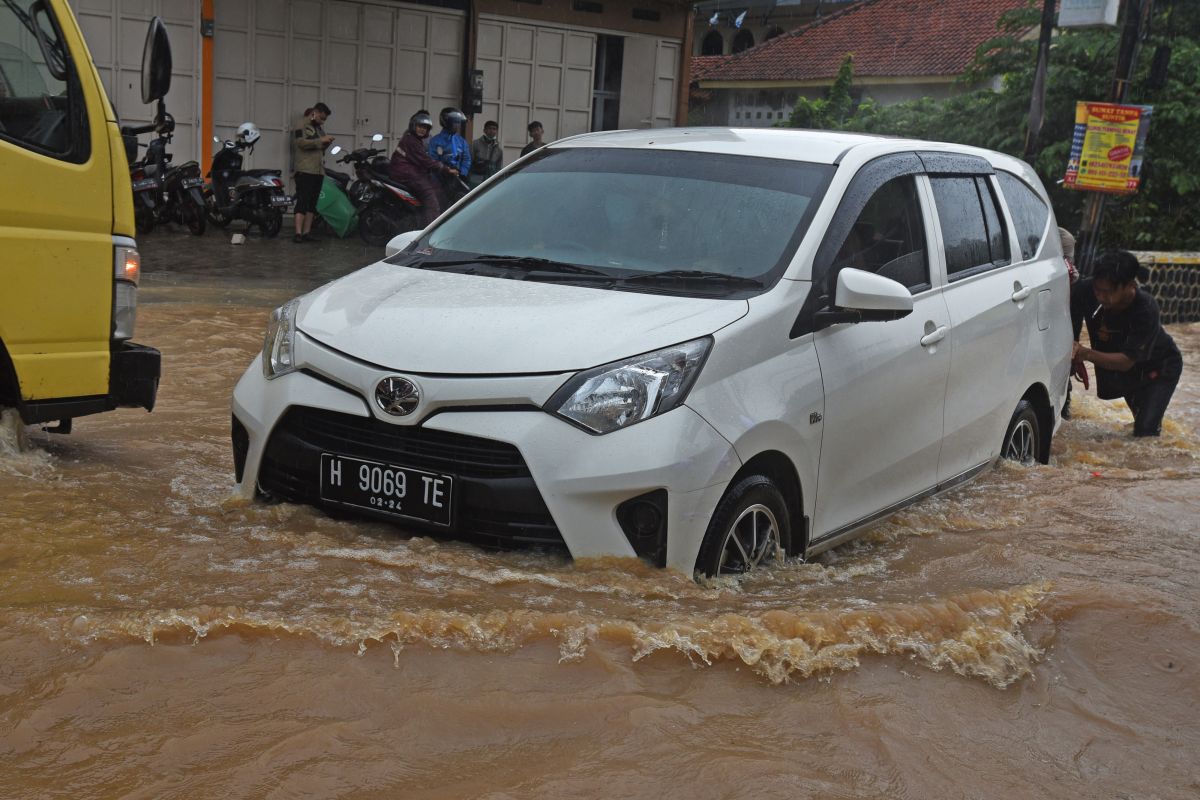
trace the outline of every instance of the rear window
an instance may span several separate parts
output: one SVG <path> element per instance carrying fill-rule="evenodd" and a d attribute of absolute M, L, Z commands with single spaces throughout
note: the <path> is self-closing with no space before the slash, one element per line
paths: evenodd
<path fill-rule="evenodd" d="M 1038 194 L 1024 182 L 1015 176 L 1005 172 L 998 172 L 997 177 L 1012 217 L 1021 250 L 1022 261 L 1033 258 L 1040 246 L 1049 216 L 1049 209 Z"/>
<path fill-rule="evenodd" d="M 952 280 L 1009 263 L 1008 238 L 990 182 L 983 176 L 935 176 L 930 179 L 933 190 L 945 247 L 948 277 Z"/>

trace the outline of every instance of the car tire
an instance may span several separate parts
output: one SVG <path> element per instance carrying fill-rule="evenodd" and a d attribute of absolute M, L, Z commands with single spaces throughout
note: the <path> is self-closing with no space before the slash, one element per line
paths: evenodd
<path fill-rule="evenodd" d="M 1043 451 L 1044 446 L 1040 430 L 1041 426 L 1035 409 L 1029 401 L 1022 399 L 1014 412 L 1006 431 L 1002 447 L 1001 454 L 1004 459 L 1018 462 L 1024 465 L 1031 465 L 1035 463 L 1045 463 L 1046 455 Z"/>
<path fill-rule="evenodd" d="M 705 535 L 695 567 L 706 576 L 741 574 L 768 563 L 779 563 L 790 549 L 791 523 L 787 505 L 782 493 L 772 478 L 761 474 L 753 474 L 740 479 L 729 487 L 716 508 Z"/>

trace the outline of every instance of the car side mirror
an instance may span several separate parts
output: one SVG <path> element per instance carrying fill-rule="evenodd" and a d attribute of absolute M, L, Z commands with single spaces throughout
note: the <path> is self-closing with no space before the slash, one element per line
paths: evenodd
<path fill-rule="evenodd" d="M 155 17 L 151 20 L 144 46 L 141 73 L 141 93 L 143 103 L 149 104 L 166 96 L 170 88 L 172 64 L 169 38 L 164 22 L 160 17 Z"/>
<path fill-rule="evenodd" d="M 869 272 L 851 268 L 843 268 L 838 275 L 835 289 L 834 308 L 819 311 L 814 315 L 815 329 L 820 330 L 835 324 L 893 320 L 902 318 L 912 313 L 913 301 L 909 290 L 897 281 Z"/>
<path fill-rule="evenodd" d="M 387 244 L 385 248 L 385 258 L 389 258 L 399 253 L 406 248 L 419 237 L 422 232 L 420 229 L 399 234 L 391 239 Z"/>

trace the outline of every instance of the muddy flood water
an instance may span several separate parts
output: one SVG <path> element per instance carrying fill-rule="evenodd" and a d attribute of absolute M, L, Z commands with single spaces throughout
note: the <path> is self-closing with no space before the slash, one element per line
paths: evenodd
<path fill-rule="evenodd" d="M 260 346 L 268 309 L 326 278 L 283 267 L 272 277 L 221 284 L 235 270 L 191 278 L 170 272 L 166 245 L 149 243 L 138 339 L 162 349 L 164 378 L 154 413 L 126 410 L 79 420 L 69 437 L 18 426 L 9 414 L 0 430 L 0 798 L 529 798 L 1196 798 L 1200 783 L 1200 325 L 1173 327 L 1187 364 L 1161 442 L 1134 442 L 1125 407 L 1076 394 L 1076 418 L 1060 429 L 1048 467 L 998 467 L 959 491 L 918 505 L 814 563 L 791 563 L 750 578 L 709 583 L 627 562 L 574 563 L 553 553 L 495 552 L 406 534 L 385 524 L 336 520 L 307 507 L 233 501 L 228 409 L 232 385 Z M 285 251 L 291 242 L 246 244 Z M 352 251 L 326 248 L 330 260 Z"/>

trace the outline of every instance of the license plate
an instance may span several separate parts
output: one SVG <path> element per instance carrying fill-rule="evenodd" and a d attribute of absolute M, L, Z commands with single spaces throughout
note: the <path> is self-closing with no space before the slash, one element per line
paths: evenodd
<path fill-rule="evenodd" d="M 187 189 L 195 187 L 203 186 L 203 179 L 184 179 L 182 182 L 182 188 Z"/>
<path fill-rule="evenodd" d="M 133 182 L 132 187 L 134 191 L 140 191 L 158 187 L 157 179 L 150 179 L 144 179 Z"/>
<path fill-rule="evenodd" d="M 293 201 L 293 197 L 288 196 L 273 195 L 270 200 L 271 204 L 277 206 L 283 206 L 291 204 Z"/>
<path fill-rule="evenodd" d="M 453 479 L 450 475 L 437 474 L 384 463 L 326 453 L 321 456 L 320 496 L 322 500 L 450 527 L 453 487 Z"/>

